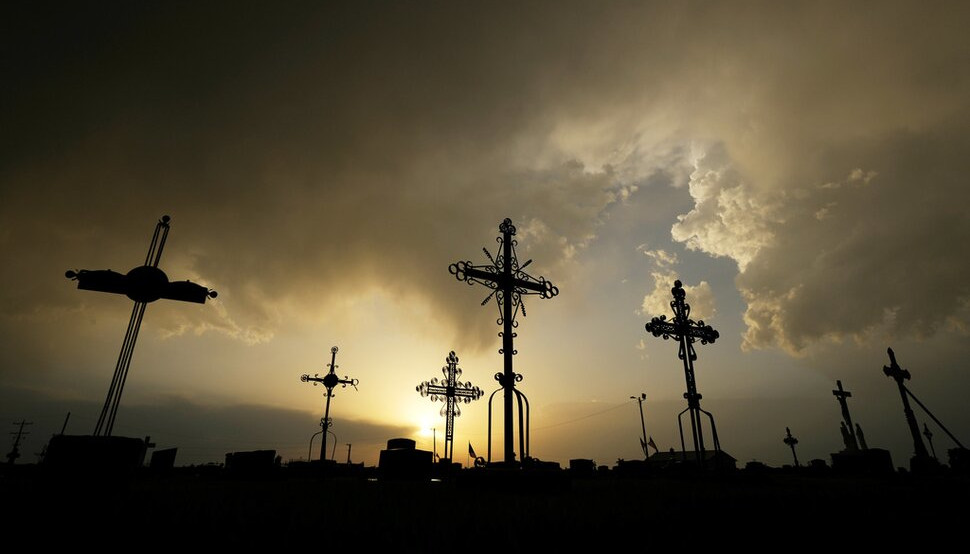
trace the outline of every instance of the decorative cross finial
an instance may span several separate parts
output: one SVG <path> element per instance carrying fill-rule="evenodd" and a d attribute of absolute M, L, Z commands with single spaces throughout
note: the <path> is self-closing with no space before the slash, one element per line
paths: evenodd
<path fill-rule="evenodd" d="M 446 365 L 441 368 L 444 379 L 440 383 L 437 378 L 423 382 L 415 388 L 424 397 L 429 397 L 433 401 L 441 400 L 444 404 L 439 414 L 446 417 L 445 458 L 449 461 L 453 459 L 453 448 L 454 418 L 461 415 L 459 403 L 469 403 L 482 397 L 483 391 L 478 387 L 469 382 L 462 382 L 458 380 L 463 371 L 457 366 L 459 359 L 452 350 L 446 358 Z"/>
<path fill-rule="evenodd" d="M 714 343 L 720 334 L 702 320 L 695 321 L 690 318 L 690 305 L 685 302 L 686 293 L 680 280 L 676 280 L 671 291 L 673 298 L 670 305 L 674 313 L 674 318 L 668 321 L 666 316 L 653 317 L 650 323 L 645 324 L 646 331 L 665 340 L 673 339 L 679 342 L 678 358 L 683 361 L 687 388 L 684 396 L 689 406 L 678 417 L 689 411 L 696 458 L 699 464 L 704 464 L 704 445 L 700 413 L 706 414 L 710 420 L 715 451 L 721 451 L 712 414 L 700 408 L 699 402 L 702 397 L 697 391 L 693 363 L 698 358 L 693 343 L 698 340 L 703 344 Z M 682 451 L 686 455 L 682 427 L 681 428 Z"/>
<path fill-rule="evenodd" d="M 345 388 L 350 385 L 357 389 L 358 380 L 350 378 L 346 376 L 342 379 L 335 374 L 335 370 L 338 366 L 335 363 L 335 357 L 338 350 L 337 346 L 331 347 L 332 359 L 329 365 L 328 363 L 329 371 L 322 379 L 317 373 L 312 378 L 308 374 L 304 374 L 300 377 L 302 382 L 310 382 L 315 386 L 321 382 L 326 389 L 325 396 L 327 398 L 324 417 L 321 421 L 321 427 L 326 431 L 332 424 L 329 415 L 330 405 L 331 399 L 334 395 L 333 390 L 338 384 Z M 322 435 L 322 439 L 320 461 L 326 460 L 326 452 L 327 434 L 325 431 Z"/>
<path fill-rule="evenodd" d="M 523 377 L 513 371 L 513 356 L 517 353 L 512 343 L 516 333 L 512 330 L 519 325 L 514 319 L 520 310 L 525 317 L 525 306 L 522 299 L 524 295 L 536 295 L 544 299 L 552 298 L 559 294 L 559 289 L 543 277 L 534 278 L 523 270 L 531 263 L 531 259 L 520 265 L 516 257 L 514 236 L 517 229 L 507 217 L 499 226 L 501 236 L 496 239 L 499 245 L 498 253 L 493 257 L 486 248 L 482 250 L 491 263 L 475 266 L 469 261 L 459 261 L 449 266 L 449 272 L 459 280 L 469 284 L 478 283 L 492 290 L 481 303 L 485 305 L 494 295 L 499 309 L 498 324 L 503 326 L 503 331 L 498 335 L 502 337 L 502 347 L 499 351 L 504 357 L 504 371 L 494 376 L 504 391 L 504 423 L 505 461 L 510 464 L 515 462 L 513 443 L 513 396 L 518 400 L 520 425 L 519 441 L 523 459 L 529 457 L 528 442 L 523 439 L 521 406 L 524 395 L 514 387 Z M 491 459 L 491 433 L 489 429 L 489 462 Z"/>

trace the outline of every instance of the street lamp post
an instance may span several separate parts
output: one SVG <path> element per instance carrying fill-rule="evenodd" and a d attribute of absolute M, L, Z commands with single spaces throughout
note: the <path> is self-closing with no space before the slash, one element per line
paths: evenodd
<path fill-rule="evenodd" d="M 638 402 L 640 412 L 641 424 L 643 436 L 641 442 L 641 446 L 644 453 L 645 459 L 648 457 L 647 436 L 645 430 L 644 418 L 643 414 L 642 403 L 646 397 L 645 393 L 641 393 L 640 397 L 634 396 L 629 397 L 635 400 Z"/>

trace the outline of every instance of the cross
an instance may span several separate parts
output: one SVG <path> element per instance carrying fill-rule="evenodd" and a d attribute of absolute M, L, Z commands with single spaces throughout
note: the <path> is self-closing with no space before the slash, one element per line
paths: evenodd
<path fill-rule="evenodd" d="M 451 351 L 446 358 L 446 365 L 441 370 L 445 378 L 441 383 L 437 378 L 422 383 L 415 388 L 423 397 L 430 396 L 432 401 L 442 400 L 445 404 L 440 411 L 440 415 L 446 416 L 445 457 L 450 462 L 453 458 L 453 440 L 454 418 L 461 415 L 459 402 L 468 403 L 481 398 L 483 391 L 469 382 L 462 382 L 457 380 L 463 372 L 457 365 L 459 360 L 454 351 Z"/>
<path fill-rule="evenodd" d="M 326 431 L 333 424 L 329 417 L 330 403 L 334 393 L 331 391 L 339 384 L 345 388 L 348 384 L 352 386 L 356 389 L 359 382 L 357 379 L 352 379 L 345 376 L 342 380 L 335 374 L 335 370 L 338 366 L 335 363 L 335 357 L 338 350 L 337 346 L 331 347 L 332 359 L 329 365 L 328 363 L 329 370 L 328 374 L 321 378 L 318 373 L 311 377 L 306 373 L 301 376 L 301 382 L 312 382 L 314 386 L 321 382 L 326 389 L 326 399 L 325 415 L 321 422 L 321 427 Z M 322 463 L 326 458 L 327 432 L 323 432 L 320 459 Z"/>
<path fill-rule="evenodd" d="M 892 349 L 888 348 L 888 354 L 891 362 L 890 366 L 883 366 L 884 373 L 895 380 L 898 386 L 904 408 L 904 414 L 914 442 L 914 457 L 923 459 L 930 457 L 922 440 L 913 411 L 910 406 L 907 394 L 908 391 L 904 384 L 904 380 L 909 380 L 911 376 L 909 371 L 901 368 L 897 363 Z"/>
<path fill-rule="evenodd" d="M 15 425 L 19 424 L 19 428 L 17 432 L 13 432 L 9 433 L 16 436 L 12 449 L 6 456 L 10 465 L 14 464 L 15 460 L 21 456 L 19 448 L 22 438 L 26 435 L 31 434 L 28 432 L 24 432 L 24 426 L 33 424 L 33 422 L 26 422 L 23 418 L 21 421 L 12 423 Z"/>
<path fill-rule="evenodd" d="M 652 318 L 651 322 L 646 324 L 646 331 L 665 340 L 671 338 L 679 342 L 678 358 L 683 360 L 687 391 L 684 395 L 689 407 L 678 415 L 679 424 L 683 412 L 689 412 L 695 451 L 698 463 L 704 464 L 704 444 L 700 413 L 706 414 L 710 418 L 715 451 L 721 451 L 712 414 L 700 408 L 699 400 L 703 397 L 697 391 L 693 363 L 697 357 L 693 344 L 697 339 L 703 344 L 714 343 L 719 336 L 718 332 L 709 325 L 705 325 L 703 320 L 694 321 L 690 319 L 690 305 L 685 302 L 686 293 L 680 280 L 676 280 L 671 291 L 674 298 L 670 303 L 674 315 L 673 319 L 668 321 L 665 315 Z M 680 429 L 682 445 L 682 451 L 686 457 L 683 434 L 683 428 L 681 424 Z"/>
<path fill-rule="evenodd" d="M 841 407 L 842 412 L 846 425 L 846 429 L 842 433 L 847 437 L 846 446 L 851 450 L 858 450 L 858 444 L 846 399 L 852 396 L 851 392 L 844 390 L 841 381 L 837 379 L 837 385 L 838 389 L 831 392 L 836 396 Z"/>
<path fill-rule="evenodd" d="M 513 239 L 517 229 L 507 217 L 498 227 L 502 235 L 496 239 L 499 244 L 498 254 L 494 257 L 483 247 L 484 252 L 491 264 L 474 265 L 469 261 L 459 261 L 449 266 L 449 272 L 460 281 L 482 284 L 493 291 L 481 302 L 483 306 L 495 295 L 499 310 L 498 324 L 503 325 L 503 331 L 499 334 L 502 338 L 502 347 L 499 351 L 504 357 L 504 373 L 496 373 L 495 377 L 504 391 L 504 430 L 505 462 L 511 464 L 516 461 L 513 446 L 513 395 L 518 400 L 520 425 L 519 442 L 523 459 L 528 456 L 528 445 L 522 441 L 522 392 L 515 390 L 515 383 L 521 381 L 523 377 L 513 371 L 513 356 L 518 352 L 513 348 L 514 330 L 518 325 L 515 318 L 521 307 L 522 315 L 526 315 L 522 296 L 532 294 L 547 299 L 557 296 L 560 290 L 543 277 L 535 278 L 523 271 L 531 262 L 531 258 L 520 266 L 516 257 L 515 248 L 518 242 Z M 489 462 L 491 459 L 491 450 L 489 446 Z M 491 440 L 491 434 L 489 430 L 489 445 Z M 491 396 L 489 402 L 491 415 Z"/>
<path fill-rule="evenodd" d="M 783 440 L 784 443 L 790 447 L 793 455 L 794 463 L 794 467 L 799 467 L 799 464 L 795 450 L 795 446 L 798 442 L 797 438 L 793 437 L 790 431 L 790 428 L 786 427 L 786 432 L 787 436 Z"/>
<path fill-rule="evenodd" d="M 929 443 L 932 452 L 934 460 L 937 458 L 934 447 L 932 441 L 933 433 L 929 430 L 927 425 L 924 422 L 924 428 L 923 435 L 926 436 L 927 440 Z"/>
<path fill-rule="evenodd" d="M 170 282 L 167 276 L 158 266 L 169 230 L 170 217 L 166 214 L 157 223 L 144 265 L 134 268 L 124 275 L 110 270 L 91 270 L 67 271 L 64 276 L 78 282 L 78 289 L 123 294 L 135 303 L 107 396 L 94 432 L 95 437 L 101 435 L 110 436 L 112 432 L 138 334 L 147 304 L 160 299 L 167 299 L 204 304 L 207 298 L 214 298 L 218 295 L 215 291 L 189 281 Z"/>

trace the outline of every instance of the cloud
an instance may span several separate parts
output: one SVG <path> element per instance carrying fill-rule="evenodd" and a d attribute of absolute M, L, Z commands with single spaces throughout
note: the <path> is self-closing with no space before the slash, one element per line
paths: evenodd
<path fill-rule="evenodd" d="M 129 7 L 106 16 L 82 10 L 22 13 L 23 28 L 4 38 L 14 52 L 4 88 L 0 255 L 16 262 L 0 268 L 2 329 L 17 337 L 24 319 L 53 322 L 69 314 L 105 315 L 109 308 L 77 291 L 60 277 L 67 268 L 127 270 L 139 263 L 156 217 L 172 214 L 173 228 L 162 265 L 173 279 L 191 279 L 219 290 L 220 297 L 202 310 L 160 310 L 154 321 L 169 335 L 218 332 L 248 344 L 271 342 L 284 325 L 325 321 L 352 328 L 356 300 L 374 295 L 400 304 L 429 306 L 421 320 L 395 321 L 407 329 L 450 331 L 466 351 L 494 345 L 495 320 L 476 309 L 481 296 L 449 280 L 447 265 L 460 259 L 483 262 L 480 247 L 493 248 L 499 222 L 509 216 L 520 229 L 519 255 L 536 259 L 532 269 L 568 291 L 570 268 L 592 246 L 616 205 L 650 193 L 650 176 L 662 173 L 691 196 L 692 208 L 667 217 L 672 239 L 690 249 L 737 262 L 737 285 L 747 305 L 745 347 L 800 350 L 825 339 L 863 338 L 873 333 L 925 334 L 967 327 L 965 264 L 949 247 L 969 238 L 962 213 L 967 135 L 966 38 L 958 23 L 967 8 L 904 2 L 872 6 L 672 4 L 551 5 L 540 2 L 503 7 L 460 5 L 297 6 L 292 11 L 251 7 L 226 22 L 220 5 L 193 8 Z M 708 313 L 702 283 L 691 297 L 696 313 Z"/>

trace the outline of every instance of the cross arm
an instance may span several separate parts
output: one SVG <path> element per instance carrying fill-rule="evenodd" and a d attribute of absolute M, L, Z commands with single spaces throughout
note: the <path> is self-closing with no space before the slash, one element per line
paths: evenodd
<path fill-rule="evenodd" d="M 679 328 L 673 322 L 667 321 L 665 316 L 661 316 L 652 318 L 651 322 L 645 325 L 646 331 L 652 334 L 656 337 L 662 337 L 665 339 L 672 337 L 679 338 Z"/>
<path fill-rule="evenodd" d="M 69 270 L 64 274 L 68 278 L 78 282 L 78 289 L 119 294 L 127 294 L 128 290 L 127 276 L 111 270 L 85 270 L 73 271 Z"/>
<path fill-rule="evenodd" d="M 166 285 L 161 294 L 161 298 L 204 304 L 208 298 L 216 298 L 217 292 L 201 285 L 196 284 L 186 280 L 186 281 L 171 282 Z"/>
<path fill-rule="evenodd" d="M 301 377 L 301 381 L 304 382 L 315 382 L 323 383 L 325 378 L 321 378 L 317 376 L 311 377 L 307 374 L 303 374 Z"/>
<path fill-rule="evenodd" d="M 536 279 L 526 275 L 527 278 L 512 278 L 512 285 L 517 288 L 531 291 L 538 294 L 543 298 L 551 298 L 558 295 L 559 291 L 558 287 L 554 286 L 551 281 L 547 281 L 542 277 Z"/>
<path fill-rule="evenodd" d="M 473 388 L 461 389 L 455 389 L 454 396 L 463 399 L 466 403 L 472 400 L 476 400 L 482 397 L 484 393 L 479 387 L 471 387 Z"/>
<path fill-rule="evenodd" d="M 470 265 L 465 262 L 464 267 L 460 261 L 459 266 L 460 272 L 455 276 L 460 280 L 466 280 L 464 281 L 474 280 L 482 283 L 494 288 L 499 285 L 502 279 L 501 275 L 494 271 L 489 271 L 477 268 Z"/>
<path fill-rule="evenodd" d="M 447 396 L 448 390 L 447 385 L 434 383 L 434 382 L 425 381 L 415 388 L 423 396 L 432 396 L 439 395 L 443 397 Z"/>
<path fill-rule="evenodd" d="M 133 300 L 143 302 L 152 302 L 160 298 L 204 304 L 207 298 L 215 298 L 218 293 L 203 286 L 187 281 L 169 282 L 164 273 L 156 267 L 142 266 L 131 270 L 127 275 L 110 270 L 91 270 L 67 271 L 64 276 L 78 282 L 78 289 L 126 295 Z"/>
<path fill-rule="evenodd" d="M 895 379 L 900 383 L 904 380 L 910 379 L 911 375 L 908 370 L 901 368 L 898 364 L 892 349 L 888 347 L 887 351 L 891 362 L 891 366 L 884 366 L 883 370 L 886 375 Z"/>
<path fill-rule="evenodd" d="M 714 343 L 719 336 L 719 332 L 715 330 L 709 325 L 705 325 L 702 321 L 698 321 L 696 326 L 688 326 L 685 334 L 688 336 L 700 339 L 704 343 Z"/>
<path fill-rule="evenodd" d="M 355 378 L 351 378 L 345 377 L 345 378 L 337 380 L 337 384 L 342 384 L 345 388 L 348 384 L 356 388 L 359 380 Z"/>

